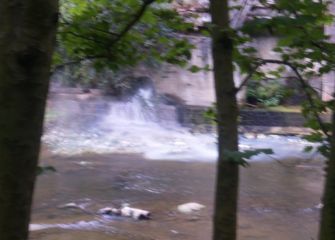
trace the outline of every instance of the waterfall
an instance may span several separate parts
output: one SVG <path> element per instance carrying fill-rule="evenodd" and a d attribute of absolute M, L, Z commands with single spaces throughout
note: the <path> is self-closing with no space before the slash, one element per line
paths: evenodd
<path fill-rule="evenodd" d="M 114 101 L 108 103 L 108 107 L 107 114 L 99 124 L 104 129 L 109 129 L 115 127 L 113 126 L 137 125 L 158 124 L 158 119 L 154 99 L 155 98 L 153 88 L 142 88 L 137 91 L 138 92 L 127 101 Z"/>
<path fill-rule="evenodd" d="M 181 127 L 176 121 L 176 110 L 174 105 L 165 105 L 159 101 L 152 87 L 140 87 L 133 95 L 121 101 L 101 96 L 92 97 L 83 95 L 75 98 L 60 94 L 50 100 L 48 112 L 53 117 L 47 121 L 43 142 L 56 154 L 74 155 L 89 152 L 102 154 L 109 153 L 138 153 L 149 159 L 154 159 L 190 161 L 215 161 L 217 154 L 216 135 L 212 133 L 203 134 L 199 133 L 192 133 L 186 128 Z M 277 158 L 307 158 L 311 156 L 302 152 L 304 147 L 311 144 L 297 137 L 277 136 L 266 136 L 260 137 L 240 137 L 240 149 L 267 148 L 272 148 Z M 258 156 L 253 159 L 266 160 L 272 160 L 270 156 Z"/>

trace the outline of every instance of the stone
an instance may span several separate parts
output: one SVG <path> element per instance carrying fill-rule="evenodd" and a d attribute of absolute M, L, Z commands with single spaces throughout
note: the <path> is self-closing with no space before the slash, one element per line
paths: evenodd
<path fill-rule="evenodd" d="M 322 203 L 318 203 L 320 204 L 315 205 L 315 208 L 318 209 L 322 209 L 324 205 Z"/>
<path fill-rule="evenodd" d="M 182 213 L 189 214 L 200 210 L 204 208 L 205 208 L 205 206 L 201 204 L 194 202 L 190 202 L 188 203 L 182 204 L 177 207 L 178 211 Z"/>

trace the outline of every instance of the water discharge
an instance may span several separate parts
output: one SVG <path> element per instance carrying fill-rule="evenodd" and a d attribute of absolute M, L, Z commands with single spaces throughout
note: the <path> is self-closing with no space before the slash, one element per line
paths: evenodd
<path fill-rule="evenodd" d="M 192 133 L 189 129 L 181 127 L 174 119 L 168 121 L 160 116 L 165 113 L 159 111 L 162 105 L 158 102 L 152 88 L 145 88 L 140 90 L 127 101 L 118 101 L 100 100 L 100 102 L 92 104 L 94 108 L 92 112 L 92 107 L 79 107 L 79 111 L 69 112 L 63 116 L 59 117 L 57 124 L 47 130 L 43 138 L 44 141 L 54 153 L 68 155 L 74 155 L 88 152 L 105 154 L 106 153 L 136 153 L 141 154 L 148 159 L 158 159 L 188 161 L 214 161 L 217 157 L 216 135 L 212 133 L 205 134 L 197 133 Z M 272 135 L 244 136 L 240 136 L 240 150 L 260 148 L 272 148 L 276 154 L 271 157 L 263 155 L 254 158 L 254 160 L 270 160 L 273 158 L 282 158 L 291 157 L 304 158 L 313 157 L 313 154 L 307 154 L 302 151 L 307 145 L 313 145 L 297 137 L 279 136 Z M 64 106 L 80 104 L 75 101 L 67 102 L 63 100 L 57 104 Z M 69 111 L 64 109 L 64 107 L 56 110 L 64 112 Z M 86 106 L 91 102 L 85 102 Z M 171 110 L 169 113 L 175 113 Z"/>
<path fill-rule="evenodd" d="M 34 202 L 30 240 L 73 240 L 84 239 L 105 240 L 109 239 L 122 240 L 172 240 L 209 240 L 211 235 L 212 225 L 216 151 L 216 135 L 211 133 L 205 134 L 193 133 L 176 122 L 163 120 L 154 93 L 151 89 L 143 89 L 126 101 L 111 101 L 107 99 L 96 99 L 82 102 L 77 99 L 53 99 L 50 109 L 58 114 L 47 125 L 43 140 L 45 147 L 41 155 L 41 163 L 54 166 L 58 172 L 39 176 Z M 273 156 L 260 155 L 252 159 L 250 168 L 241 170 L 239 213 L 239 240 L 283 240 L 311 239 L 316 237 L 323 177 L 321 156 L 301 152 L 303 148 L 311 144 L 297 137 L 254 135 L 240 135 L 240 149 L 271 148 L 276 152 Z M 109 218 L 97 214 L 98 210 L 105 207 L 119 207 L 124 203 L 129 203 L 133 206 L 148 210 L 154 214 L 151 221 L 137 221 L 125 218 Z M 207 207 L 194 214 L 184 214 L 177 211 L 178 205 L 194 201 Z M 65 208 L 61 206 L 76 206 L 80 208 Z"/>

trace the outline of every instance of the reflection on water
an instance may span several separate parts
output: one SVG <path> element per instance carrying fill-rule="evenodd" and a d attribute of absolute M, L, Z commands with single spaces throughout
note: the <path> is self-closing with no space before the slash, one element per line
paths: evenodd
<path fill-rule="evenodd" d="M 136 155 L 115 155 L 87 154 L 67 157 L 46 153 L 42 156 L 44 164 L 52 164 L 57 168 L 58 172 L 45 175 L 39 177 L 35 198 L 32 231 L 30 240 L 69 240 L 88 239 L 97 240 L 114 239 L 118 240 L 125 239 L 139 240 L 144 239 L 153 239 L 166 240 L 170 239 L 191 240 L 203 240 L 210 239 L 211 233 L 211 222 L 215 167 L 215 163 L 197 162 L 155 161 L 145 160 Z M 317 232 L 319 212 L 318 205 L 320 201 L 322 178 L 322 163 L 317 161 L 286 160 L 282 162 L 254 162 L 248 169 L 242 169 L 240 196 L 239 223 L 239 239 L 270 240 L 284 240 L 310 239 L 315 238 Z M 98 209 L 108 206 L 119 206 L 123 203 L 129 203 L 133 206 L 149 210 L 153 213 L 153 219 L 149 221 L 135 221 L 131 219 L 102 217 L 96 214 Z M 187 202 L 198 202 L 207 206 L 196 214 L 187 215 L 177 212 L 177 206 Z M 76 203 L 85 209 L 60 207 L 68 203 Z"/>

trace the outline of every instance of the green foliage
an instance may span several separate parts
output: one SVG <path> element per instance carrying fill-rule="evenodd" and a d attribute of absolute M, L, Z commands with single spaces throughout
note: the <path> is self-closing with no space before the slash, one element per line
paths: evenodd
<path fill-rule="evenodd" d="M 192 65 L 192 66 L 188 68 L 189 71 L 193 73 L 196 73 L 202 71 L 207 71 L 205 72 L 211 71 L 211 69 L 209 65 L 203 66 L 205 67 L 200 67 L 196 65 Z"/>
<path fill-rule="evenodd" d="M 328 11 L 331 1 L 298 0 L 294 1 L 290 0 L 278 0 L 271 3 L 264 1 L 259 2 L 263 7 L 271 12 L 271 16 L 267 16 L 266 18 L 256 17 L 248 22 L 242 27 L 236 30 L 233 35 L 236 47 L 234 53 L 235 63 L 241 72 L 247 75 L 252 75 L 251 79 L 262 82 L 256 83 L 251 83 L 252 87 L 248 92 L 249 96 L 255 97 L 265 104 L 270 105 L 277 104 L 281 98 L 285 97 L 285 93 L 274 86 L 269 86 L 263 82 L 272 74 L 271 78 L 278 78 L 282 77 L 284 72 L 288 70 L 292 72 L 295 76 L 306 96 L 307 101 L 302 104 L 302 112 L 306 119 L 306 127 L 312 128 L 313 132 L 305 138 L 312 142 L 321 143 L 316 149 L 325 156 L 329 156 L 329 151 L 331 131 L 331 123 L 326 122 L 322 119 L 321 114 L 328 113 L 334 109 L 334 102 L 326 102 L 322 100 L 317 91 L 312 88 L 307 81 L 311 78 L 317 78 L 335 69 L 335 44 L 329 41 L 330 36 L 326 34 L 324 30 L 326 26 L 334 22 L 334 16 Z M 279 39 L 278 43 L 273 49 L 277 56 L 273 59 L 263 59 L 258 55 L 253 43 L 253 36 L 256 34 L 276 35 Z M 269 70 L 261 67 L 269 64 L 280 66 L 283 68 L 275 71 Z M 310 151 L 313 149 L 309 147 L 305 150 Z"/>
<path fill-rule="evenodd" d="M 279 0 L 272 4 L 263 3 L 264 7 L 273 12 L 273 17 L 256 19 L 244 25 L 241 31 L 246 35 L 251 36 L 255 29 L 273 34 L 280 38 L 278 44 L 273 50 L 279 54 L 282 60 L 289 61 L 297 66 L 303 73 L 319 74 L 329 71 L 329 63 L 333 64 L 335 45 L 329 42 L 329 37 L 324 32 L 324 25 L 332 23 L 333 17 L 328 11 L 328 1 L 322 3 L 318 1 L 308 0 L 299 0 L 295 1 L 283 0 Z M 315 71 L 320 64 L 322 67 L 322 72 Z"/>
<path fill-rule="evenodd" d="M 190 26 L 190 24 L 184 23 L 181 17 L 173 10 L 165 7 L 164 3 L 168 3 L 169 1 L 116 0 L 114 1 L 98 0 L 86 1 L 76 0 L 64 1 L 61 2 L 61 16 L 58 38 L 58 45 L 59 55 L 63 57 L 63 62 L 72 62 L 79 63 L 84 59 L 90 60 L 97 69 L 101 69 L 106 67 L 114 70 L 118 70 L 122 67 L 136 65 L 137 63 L 154 59 L 159 62 L 163 61 L 184 66 L 191 57 L 190 51 L 193 47 L 185 38 L 176 33 L 186 31 Z M 54 62 L 59 64 L 59 56 Z"/>
<path fill-rule="evenodd" d="M 234 42 L 235 49 L 233 54 L 235 66 L 243 74 L 250 75 L 255 82 L 251 83 L 252 88 L 248 92 L 249 96 L 255 97 L 263 104 L 267 106 L 277 105 L 286 96 L 286 92 L 277 82 L 264 84 L 265 79 L 280 79 L 287 70 L 293 71 L 297 78 L 302 84 L 302 89 L 307 93 L 309 101 L 303 105 L 303 113 L 307 120 L 306 126 L 312 128 L 315 134 L 308 139 L 324 144 L 329 140 L 330 129 L 329 124 L 319 120 L 318 114 L 332 110 L 333 103 L 322 101 L 315 90 L 308 86 L 307 79 L 318 77 L 333 70 L 335 65 L 335 45 L 329 41 L 329 36 L 324 33 L 324 26 L 333 22 L 333 17 L 328 10 L 330 1 L 298 0 L 278 0 L 271 3 L 263 0 L 259 3 L 269 10 L 273 13 L 265 18 L 254 18 L 239 29 L 224 29 L 223 32 L 230 34 Z M 61 17 L 58 38 L 58 52 L 54 58 L 55 64 L 62 64 L 67 61 L 81 63 L 86 59 L 89 68 L 93 66 L 98 70 L 107 68 L 112 69 L 114 74 L 122 68 L 134 66 L 140 62 L 150 63 L 155 62 L 159 63 L 163 61 L 182 66 L 186 66 L 191 56 L 191 51 L 193 47 L 182 34 L 191 28 L 191 24 L 183 22 L 182 18 L 173 10 L 167 7 L 168 1 L 135 0 L 94 0 L 90 1 L 74 0 L 67 1 L 63 0 L 61 4 Z M 272 50 L 277 53 L 275 61 L 269 61 L 260 57 L 253 41 L 255 33 L 265 33 L 279 37 L 278 44 Z M 90 85 L 94 80 L 84 65 L 69 73 L 75 81 L 81 80 L 84 85 Z M 192 65 L 189 69 L 192 73 L 204 70 L 209 70 L 209 67 L 201 68 Z M 261 67 L 270 63 L 280 67 L 275 70 L 268 70 Z M 211 109 L 205 114 L 215 122 L 215 110 Z M 214 28 L 209 24 L 207 28 L 210 32 Z M 240 5 L 233 8 L 239 9 Z M 325 148 L 319 150 L 325 152 Z"/>
<path fill-rule="evenodd" d="M 304 152 L 308 153 L 313 151 L 314 147 L 312 146 L 307 146 L 304 148 Z"/>
<path fill-rule="evenodd" d="M 280 105 L 283 99 L 285 98 L 286 94 L 286 89 L 282 84 L 277 81 L 253 81 L 248 84 L 247 94 L 247 98 L 250 99 L 250 98 L 255 99 L 261 104 L 268 107 Z"/>
<path fill-rule="evenodd" d="M 226 150 L 224 151 L 224 155 L 226 159 L 231 162 L 236 163 L 244 167 L 250 166 L 248 165 L 250 164 L 246 161 L 252 158 L 254 156 L 261 154 L 265 154 L 270 155 L 274 153 L 272 149 L 254 149 L 256 150 L 237 151 L 230 151 Z"/>
<path fill-rule="evenodd" d="M 52 166 L 38 166 L 36 172 L 37 175 L 41 175 L 49 172 L 56 172 L 56 169 Z"/>
<path fill-rule="evenodd" d="M 212 124 L 216 124 L 217 120 L 217 113 L 216 108 L 217 110 L 216 104 L 213 104 L 213 106 L 208 108 L 204 113 L 204 117 L 209 120 Z"/>

